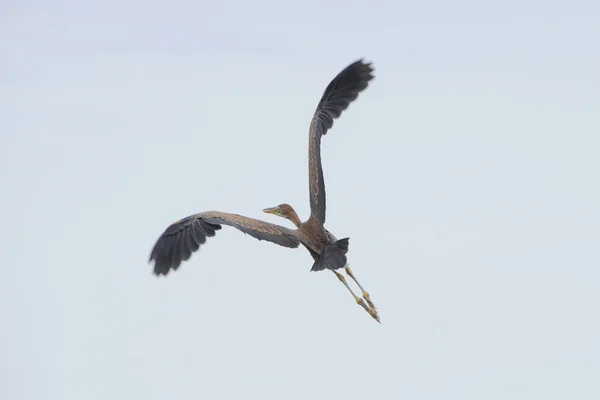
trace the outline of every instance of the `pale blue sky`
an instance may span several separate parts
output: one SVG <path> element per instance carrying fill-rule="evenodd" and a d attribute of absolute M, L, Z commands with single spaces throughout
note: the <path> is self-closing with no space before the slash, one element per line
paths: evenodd
<path fill-rule="evenodd" d="M 600 399 L 600 188 L 598 184 L 600 137 L 600 7 L 597 2 L 507 1 L 492 5 L 479 2 L 297 2 L 294 6 L 275 1 L 183 2 L 41 2 L 3 2 L 0 20 L 0 161 L 0 249 L 5 263 L 0 285 L 0 398 L 5 399 L 381 399 Z M 325 86 L 343 67 L 361 56 L 374 62 L 376 79 L 325 136 L 322 149 L 328 205 L 327 227 L 338 237 L 350 237 L 349 263 L 378 306 L 383 324 L 377 324 L 358 306 L 331 273 L 309 273 L 313 260 L 304 249 L 292 250 L 257 241 L 226 226 L 177 272 L 161 280 L 152 275 L 147 259 L 155 240 L 169 223 L 192 213 L 215 209 L 286 223 L 260 210 L 289 201 L 304 220 L 308 215 L 307 135 L 310 117 Z"/>

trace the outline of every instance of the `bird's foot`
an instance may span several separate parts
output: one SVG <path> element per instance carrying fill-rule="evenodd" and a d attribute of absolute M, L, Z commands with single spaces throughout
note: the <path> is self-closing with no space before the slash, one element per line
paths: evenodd
<path fill-rule="evenodd" d="M 348 285 L 343 275 L 334 270 L 332 271 L 337 277 L 344 285 L 353 296 L 357 304 L 364 308 L 376 321 L 380 322 L 380 319 L 375 307 L 371 301 L 368 293 L 361 288 L 363 295 L 366 295 L 365 299 L 357 296 Z M 366 299 L 369 304 L 368 306 L 365 302 Z"/>
<path fill-rule="evenodd" d="M 371 308 L 374 310 L 376 310 L 377 309 L 373 302 L 371 301 L 369 293 L 365 291 L 362 291 L 363 298 L 366 300 L 370 308 Z"/>
<path fill-rule="evenodd" d="M 375 308 L 370 307 L 366 304 L 362 298 L 357 297 L 356 300 L 357 304 L 358 304 L 364 308 L 371 316 L 373 318 L 378 322 L 381 323 L 379 316 Z"/>
<path fill-rule="evenodd" d="M 354 275 L 354 274 L 350 268 L 348 262 L 345 267 L 346 272 L 355 282 L 358 285 L 362 292 L 363 297 L 367 302 L 370 308 L 371 308 L 376 311 L 376 308 L 374 304 L 371 300 L 369 294 L 358 281 Z"/>

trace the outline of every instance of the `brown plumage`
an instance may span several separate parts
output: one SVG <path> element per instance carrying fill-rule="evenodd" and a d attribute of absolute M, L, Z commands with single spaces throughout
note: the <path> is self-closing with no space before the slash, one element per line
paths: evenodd
<path fill-rule="evenodd" d="M 239 215 L 214 211 L 208 211 L 189 216 L 178 221 L 169 226 L 157 241 L 152 251 L 150 259 L 155 261 L 154 272 L 158 275 L 167 274 L 170 269 L 176 270 L 182 262 L 188 260 L 195 251 L 199 250 L 200 246 L 206 242 L 207 238 L 215 236 L 217 230 L 222 229 L 221 225 L 229 225 L 257 239 L 269 241 L 285 247 L 297 248 L 300 243 L 294 231 L 288 228 L 259 220 Z"/>
<path fill-rule="evenodd" d="M 338 118 L 368 85 L 373 78 L 373 67 L 361 59 L 351 64 L 339 73 L 327 86 L 314 113 L 309 130 L 309 194 L 311 214 L 307 221 L 301 222 L 293 208 L 286 203 L 262 211 L 289 219 L 297 228 L 292 229 L 244 216 L 214 211 L 203 212 L 186 217 L 170 225 L 158 239 L 150 255 L 150 261 L 155 260 L 154 271 L 156 275 L 166 275 L 171 269 L 175 270 L 206 242 L 206 238 L 214 236 L 222 225 L 229 225 L 259 240 L 266 240 L 285 247 L 295 248 L 302 244 L 310 253 L 314 260 L 311 270 L 316 271 L 327 269 L 335 270 L 345 267 L 349 275 L 354 279 L 347 265 L 348 238 L 338 239 L 325 229 L 326 199 L 320 152 L 321 138 L 332 128 L 334 120 Z M 366 293 L 365 298 L 372 307 L 372 311 L 355 296 L 358 302 L 375 318 L 375 309 Z M 336 272 L 338 276 L 349 289 L 342 275 Z"/>
<path fill-rule="evenodd" d="M 359 93 L 365 89 L 373 78 L 371 65 L 359 60 L 350 65 L 336 76 L 326 88 L 319 102 L 311 122 L 309 132 L 309 181 L 311 213 L 321 225 L 325 223 L 326 199 L 320 151 L 321 137 L 327 134 L 328 130 L 332 128 L 334 119 L 338 118 L 345 109 L 358 97 Z"/>

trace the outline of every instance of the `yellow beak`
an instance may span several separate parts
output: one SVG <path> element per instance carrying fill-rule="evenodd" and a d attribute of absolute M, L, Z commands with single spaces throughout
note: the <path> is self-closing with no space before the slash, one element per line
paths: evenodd
<path fill-rule="evenodd" d="M 272 207 L 274 208 L 269 208 L 263 209 L 263 212 L 270 214 L 279 215 L 279 212 L 278 207 Z"/>

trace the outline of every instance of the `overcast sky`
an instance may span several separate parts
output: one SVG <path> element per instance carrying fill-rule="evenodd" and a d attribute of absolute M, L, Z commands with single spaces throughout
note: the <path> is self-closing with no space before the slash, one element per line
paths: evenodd
<path fill-rule="evenodd" d="M 0 287 L 0 398 L 5 399 L 81 400 L 134 399 L 600 399 L 600 156 L 600 4 L 593 1 L 414 2 L 304 1 L 291 5 L 278 1 L 174 2 L 122 1 L 11 1 L 0 6 L 0 185 L 0 250 L 4 264 Z M 171 222 L 196 212 L 219 209 L 292 226 L 260 210 L 287 201 L 305 220 L 308 216 L 308 123 L 325 86 L 342 68 L 361 57 L 374 62 L 376 78 L 342 116 L 321 143 L 328 204 L 327 228 L 339 238 L 350 236 L 349 263 L 380 309 L 381 326 L 368 316 L 330 272 L 309 272 L 313 260 L 304 248 L 293 250 L 258 241 L 226 226 L 175 273 L 157 279 L 147 261 L 154 242 Z"/>

